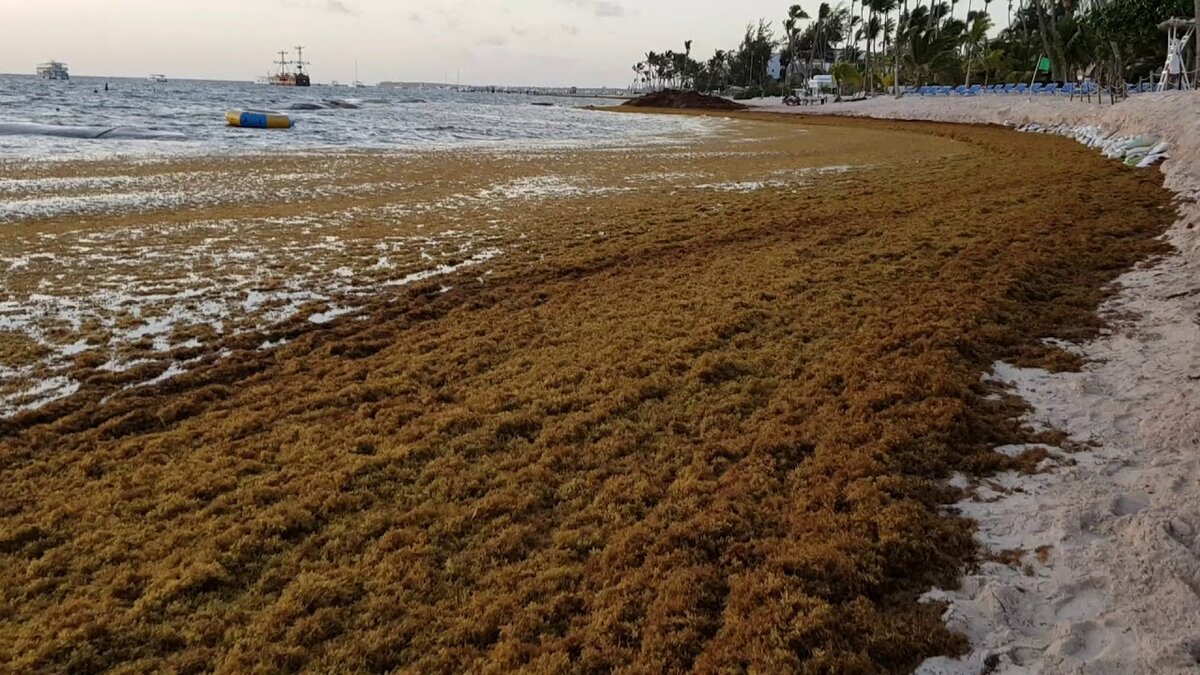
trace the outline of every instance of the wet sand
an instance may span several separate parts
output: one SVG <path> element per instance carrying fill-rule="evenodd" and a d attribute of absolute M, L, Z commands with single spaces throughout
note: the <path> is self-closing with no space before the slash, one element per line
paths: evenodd
<path fill-rule="evenodd" d="M 837 130 L 814 139 L 798 127 L 749 125 L 719 140 L 669 142 L 659 147 L 613 147 L 596 150 L 509 152 L 454 152 L 407 155 L 368 153 L 125 163 L 51 163 L 6 167 L 0 178 L 0 266 L 6 270 L 0 310 L 0 416 L 35 408 L 80 388 L 92 366 L 128 385 L 219 348 L 222 338 L 273 328 L 290 319 L 321 321 L 359 308 L 382 288 L 397 287 L 518 253 L 526 241 L 539 235 L 523 227 L 530 206 L 552 208 L 558 200 L 603 196 L 637 196 L 661 191 L 736 192 L 767 186 L 798 189 L 825 173 L 838 173 L 858 162 L 895 159 L 914 149 L 902 143 L 877 159 L 870 135 L 855 139 Z"/>
<path fill-rule="evenodd" d="M 968 646 L 941 623 L 942 606 L 917 601 L 932 586 L 950 586 L 979 555 L 970 524 L 943 509 L 963 495 L 944 481 L 954 473 L 1047 469 L 1045 445 L 1062 436 L 1020 428 L 1021 402 L 983 378 L 996 360 L 1061 369 L 1080 362 L 1047 338 L 1086 339 L 1103 326 L 1094 312 L 1118 273 L 1154 253 L 1174 211 L 1154 175 L 1126 170 L 1069 141 L 980 127 L 850 121 L 801 123 L 743 115 L 716 138 L 657 147 L 521 154 L 360 155 L 260 158 L 243 164 L 89 165 L 4 169 L 26 192 L 61 193 L 50 180 L 205 173 L 214 193 L 228 194 L 244 172 L 309 176 L 327 190 L 318 196 L 162 206 L 146 213 L 58 213 L 0 228 L 0 253 L 18 273 L 5 288 L 5 315 L 35 346 L 5 349 L 9 409 L 29 405 L 29 384 L 53 375 L 79 384 L 75 395 L 23 411 L 0 423 L 0 560 L 0 661 L 18 669 L 94 670 L 117 664 L 185 670 L 586 670 L 635 669 L 900 670 Z M 1011 459 L 991 451 L 1003 443 L 1029 446 Z"/>

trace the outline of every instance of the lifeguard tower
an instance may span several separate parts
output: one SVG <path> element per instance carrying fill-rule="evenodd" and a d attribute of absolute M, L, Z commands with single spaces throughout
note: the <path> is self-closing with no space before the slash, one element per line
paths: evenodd
<path fill-rule="evenodd" d="M 1193 19 L 1172 18 L 1159 24 L 1159 29 L 1168 32 L 1168 46 L 1166 59 L 1156 91 L 1160 92 L 1173 88 L 1184 90 L 1191 90 L 1191 84 L 1184 60 L 1184 54 L 1191 38 L 1195 31 L 1196 23 Z"/>

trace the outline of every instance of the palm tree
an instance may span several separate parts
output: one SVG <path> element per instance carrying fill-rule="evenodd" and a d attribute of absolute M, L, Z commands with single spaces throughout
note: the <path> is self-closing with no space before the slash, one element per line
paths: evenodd
<path fill-rule="evenodd" d="M 868 43 L 867 47 L 869 58 L 874 59 L 878 54 L 878 44 L 883 32 L 883 20 L 876 9 L 874 0 L 872 0 L 872 4 L 871 15 L 868 19 L 867 28 L 867 33 Z M 871 68 L 875 68 L 873 62 Z"/>
<path fill-rule="evenodd" d="M 851 40 L 854 34 L 854 28 L 857 22 L 857 16 L 854 10 L 855 0 L 851 0 L 849 9 L 845 10 L 844 18 L 845 22 L 842 28 L 843 36 L 843 45 L 840 60 L 849 60 L 852 51 L 851 46 Z"/>
<path fill-rule="evenodd" d="M 860 0 L 859 17 L 859 22 L 860 28 L 856 35 L 855 47 L 858 49 L 858 41 L 865 41 L 865 37 L 867 10 L 867 4 L 870 0 Z M 864 61 L 863 66 L 865 71 L 867 64 L 866 59 L 869 55 L 869 44 L 866 49 L 860 51 L 864 53 Z"/>
<path fill-rule="evenodd" d="M 801 38 L 800 33 L 793 20 L 789 19 L 784 22 L 785 38 L 783 42 L 783 49 L 780 55 L 780 66 L 785 82 L 790 85 L 795 78 L 796 73 L 800 70 L 798 54 L 798 44 Z"/>
<path fill-rule="evenodd" d="M 786 75 L 788 80 L 798 61 L 797 56 L 797 45 L 800 33 L 798 26 L 799 20 L 807 20 L 810 16 L 797 4 L 790 7 L 784 23 L 784 28 L 787 60 Z"/>
<path fill-rule="evenodd" d="M 677 78 L 679 73 L 680 55 L 671 50 L 667 50 L 662 56 L 662 78 L 665 82 L 668 88 L 675 88 L 677 85 Z"/>
<path fill-rule="evenodd" d="M 718 81 L 720 85 L 720 89 L 724 89 L 727 81 L 728 61 L 728 53 L 723 50 L 716 50 L 710 62 L 710 69 L 719 77 Z"/>
<path fill-rule="evenodd" d="M 867 74 L 868 88 L 874 92 L 875 68 L 873 58 L 876 41 L 883 35 L 885 42 L 887 41 L 887 26 L 886 17 L 897 7 L 897 0 L 868 0 L 871 14 L 867 24 L 866 33 L 868 39 L 867 46 L 867 56 L 869 67 Z"/>
<path fill-rule="evenodd" d="M 832 74 L 837 87 L 837 93 L 839 98 L 846 92 L 848 87 L 853 89 L 861 85 L 861 75 L 852 63 L 847 62 L 843 62 L 834 66 L 832 70 Z"/>
<path fill-rule="evenodd" d="M 682 82 L 682 87 L 688 87 L 688 72 L 691 62 L 690 55 L 693 41 L 689 39 L 684 42 L 685 50 L 683 63 Z M 694 87 L 694 81 L 690 86 Z"/>
<path fill-rule="evenodd" d="M 936 81 L 939 75 L 951 73 L 956 68 L 958 60 L 957 52 L 961 36 L 961 22 L 947 22 L 943 24 L 939 19 L 922 16 L 922 12 L 916 10 L 904 35 L 906 44 L 903 50 L 903 64 L 912 82 L 919 84 L 928 84 Z"/>
<path fill-rule="evenodd" d="M 829 42 L 830 20 L 834 12 L 828 2 L 823 2 L 819 5 L 816 26 L 814 32 L 813 49 L 810 48 L 808 68 L 808 72 L 811 76 L 811 64 L 814 52 L 819 46 L 820 52 L 817 58 L 823 65 L 827 60 L 826 48 L 830 46 Z"/>
<path fill-rule="evenodd" d="M 1056 19 L 1052 5 L 1050 13 L 1045 12 L 1043 4 L 1045 0 L 1033 0 L 1033 5 L 1037 13 L 1038 25 L 1038 32 L 1041 39 L 1044 54 L 1051 59 L 1052 76 L 1055 80 L 1059 80 L 1060 70 L 1062 66 L 1061 59 L 1055 54 L 1051 40 L 1052 31 L 1057 33 Z"/>
<path fill-rule="evenodd" d="M 972 60 L 978 55 L 982 58 L 983 51 L 986 47 L 987 33 L 992 27 L 990 17 L 984 12 L 974 12 L 968 18 L 968 27 L 964 42 L 966 53 L 965 76 L 965 84 L 970 85 Z"/>
<path fill-rule="evenodd" d="M 897 24 L 895 19 L 891 17 L 890 12 L 886 14 L 882 23 L 883 28 L 882 41 L 882 52 L 885 58 L 887 54 L 891 53 L 895 55 L 896 50 L 892 39 L 895 33 Z M 897 93 L 898 79 L 893 79 L 893 93 Z M 884 69 L 886 73 L 886 64 Z"/>

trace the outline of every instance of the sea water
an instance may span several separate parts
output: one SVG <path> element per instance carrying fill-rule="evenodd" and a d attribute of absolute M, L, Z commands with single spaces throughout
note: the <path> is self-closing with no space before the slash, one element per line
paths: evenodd
<path fill-rule="evenodd" d="M 704 119 L 676 116 L 620 115 L 584 109 L 590 105 L 602 106 L 616 104 L 616 100 L 550 97 L 519 94 L 460 92 L 446 89 L 354 88 L 341 86 L 281 87 L 248 83 L 187 80 L 160 82 L 135 79 L 79 77 L 68 81 L 47 81 L 32 76 L 0 75 L 0 159 L 63 160 L 117 157 L 343 149 L 381 149 L 416 150 L 473 146 L 552 146 L 651 141 L 699 132 L 710 126 Z M 290 130 L 237 129 L 225 124 L 225 111 L 236 108 L 272 110 L 289 113 L 297 126 Z"/>

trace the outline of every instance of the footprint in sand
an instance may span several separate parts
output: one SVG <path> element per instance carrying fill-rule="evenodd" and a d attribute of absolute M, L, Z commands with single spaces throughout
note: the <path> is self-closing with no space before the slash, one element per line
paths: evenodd
<path fill-rule="evenodd" d="M 1055 615 L 1058 620 L 1064 622 L 1075 622 L 1086 621 L 1090 618 L 1101 614 L 1105 604 L 1103 590 L 1106 584 L 1102 579 L 1091 577 L 1065 585 L 1060 596 L 1055 603 Z"/>
<path fill-rule="evenodd" d="M 1120 495 L 1113 499 L 1110 509 L 1112 514 L 1119 517 L 1138 513 L 1146 509 L 1150 506 L 1150 501 L 1147 495 L 1139 493 Z"/>
<path fill-rule="evenodd" d="M 1103 650 L 1108 641 L 1105 635 L 1106 631 L 1100 630 L 1095 622 L 1089 620 L 1062 624 L 1056 628 L 1054 640 L 1048 648 L 1047 653 L 1062 657 L 1072 657 L 1086 662 L 1100 654 Z"/>
<path fill-rule="evenodd" d="M 1113 425 L 1120 433 L 1131 433 L 1136 430 L 1137 423 L 1135 415 L 1131 414 L 1124 414 L 1116 417 L 1113 421 Z"/>
<path fill-rule="evenodd" d="M 1194 529 L 1189 522 L 1177 516 L 1175 516 L 1165 523 L 1164 528 L 1169 536 L 1174 540 L 1186 547 L 1190 548 L 1191 542 L 1193 538 Z"/>

